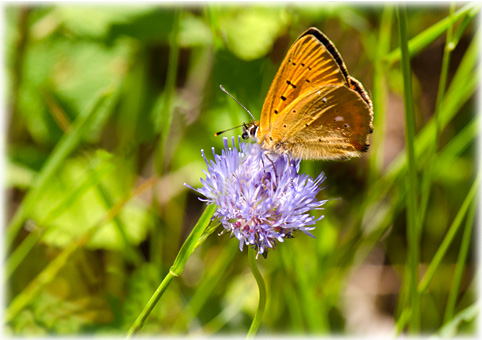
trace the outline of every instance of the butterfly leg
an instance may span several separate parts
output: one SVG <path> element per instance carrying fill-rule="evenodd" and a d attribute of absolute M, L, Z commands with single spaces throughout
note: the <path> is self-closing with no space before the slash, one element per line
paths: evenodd
<path fill-rule="evenodd" d="M 269 156 L 269 152 L 266 152 L 265 155 L 267 159 L 271 162 L 275 176 L 277 183 L 279 178 L 278 176 L 274 162 Z M 264 167 L 264 164 L 263 165 Z"/>
<path fill-rule="evenodd" d="M 295 160 L 291 158 L 290 154 L 288 154 L 287 157 L 288 157 L 288 161 L 290 172 L 294 170 L 293 169 L 295 168 L 294 162 L 293 164 L 294 161 Z M 291 179 L 292 179 L 291 182 L 291 187 L 293 187 L 293 180 L 294 176 L 292 176 Z"/>

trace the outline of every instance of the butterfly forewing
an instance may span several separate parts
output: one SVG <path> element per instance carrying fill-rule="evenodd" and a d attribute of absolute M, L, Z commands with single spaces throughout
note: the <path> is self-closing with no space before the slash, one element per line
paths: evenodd
<path fill-rule="evenodd" d="M 289 104 L 291 102 L 304 93 L 308 92 L 322 85 L 332 84 L 333 85 L 348 85 L 345 69 L 340 67 L 339 63 L 319 37 L 311 33 L 318 30 L 310 29 L 305 32 L 291 47 L 283 61 L 274 79 L 264 103 L 261 115 L 260 126 L 260 134 L 262 135 L 269 129 L 271 125 Z"/>

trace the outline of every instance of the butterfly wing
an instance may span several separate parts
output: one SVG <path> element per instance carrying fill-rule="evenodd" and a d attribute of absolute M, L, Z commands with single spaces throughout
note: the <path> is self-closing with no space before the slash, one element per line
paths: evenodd
<path fill-rule="evenodd" d="M 262 137 L 270 130 L 272 124 L 283 111 L 294 99 L 323 85 L 344 85 L 349 86 L 349 77 L 345 66 L 338 52 L 332 43 L 317 28 L 310 28 L 300 36 L 290 48 L 279 69 L 271 85 L 265 100 L 262 110 L 258 135 Z"/>
<path fill-rule="evenodd" d="M 372 131 L 372 122 L 371 105 L 355 90 L 343 85 L 324 85 L 296 99 L 287 106 L 280 117 L 272 122 L 271 130 L 267 133 L 263 141 L 263 146 L 267 149 L 279 153 L 288 153 L 297 158 L 308 159 L 342 159 L 360 156 L 360 153 L 368 148 L 369 144 L 368 136 Z"/>
<path fill-rule="evenodd" d="M 328 38 L 315 28 L 310 28 L 299 37 L 289 50 L 278 71 L 269 90 L 263 106 L 258 133 L 260 141 L 266 149 L 280 153 L 288 153 L 297 158 L 314 159 L 339 159 L 356 157 L 369 146 L 368 136 L 373 131 L 373 107 L 370 99 L 360 82 L 350 76 L 340 55 Z"/>

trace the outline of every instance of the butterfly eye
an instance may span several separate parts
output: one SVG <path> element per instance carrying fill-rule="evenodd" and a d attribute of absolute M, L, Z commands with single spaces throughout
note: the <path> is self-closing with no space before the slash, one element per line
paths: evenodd
<path fill-rule="evenodd" d="M 241 136 L 244 140 L 251 138 L 255 138 L 257 133 L 258 125 L 253 123 L 249 124 L 251 125 L 244 125 L 243 128 L 243 132 Z"/>
<path fill-rule="evenodd" d="M 243 132 L 241 136 L 244 139 L 242 140 L 247 140 L 250 136 L 249 129 L 251 128 L 245 125 L 243 127 Z"/>

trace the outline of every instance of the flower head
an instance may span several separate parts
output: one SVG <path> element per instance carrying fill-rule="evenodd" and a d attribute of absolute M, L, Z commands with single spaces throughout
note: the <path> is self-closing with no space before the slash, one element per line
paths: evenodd
<path fill-rule="evenodd" d="M 320 209 L 325 202 L 316 200 L 317 193 L 321 190 L 320 185 L 325 176 L 321 173 L 316 180 L 305 174 L 298 174 L 300 161 L 291 159 L 285 155 L 278 155 L 268 154 L 256 143 L 248 143 L 239 139 L 239 150 L 235 145 L 235 140 L 233 136 L 232 140 L 233 148 L 229 147 L 227 138 L 224 138 L 224 149 L 219 156 L 213 151 L 214 160 L 208 161 L 202 150 L 202 154 L 207 166 L 207 171 L 203 171 L 206 177 L 201 179 L 202 187 L 198 189 L 194 189 L 205 197 L 201 200 L 218 207 L 214 215 L 222 222 L 222 226 L 240 241 L 240 251 L 244 244 L 254 246 L 259 254 L 265 254 L 271 248 L 275 248 L 276 241 L 283 242 L 284 238 L 290 238 L 294 231 L 300 230 L 306 234 L 313 237 L 309 231 L 314 229 L 314 224 L 324 216 L 317 219 L 308 212 L 313 209 Z"/>

